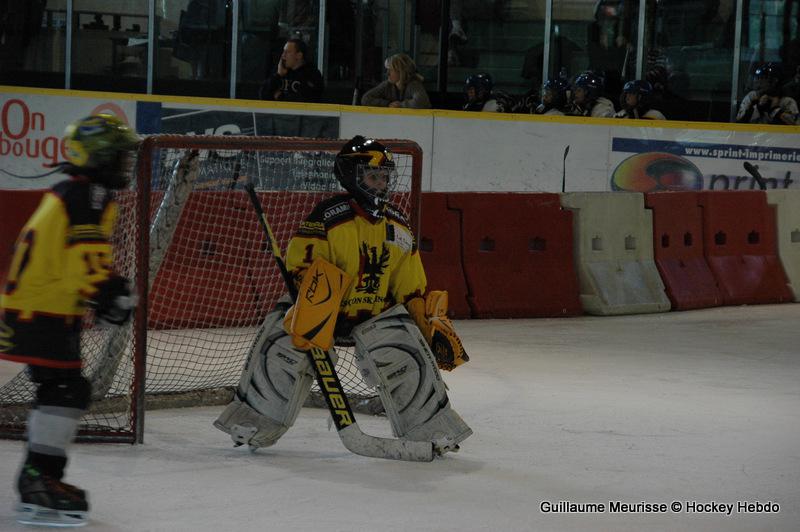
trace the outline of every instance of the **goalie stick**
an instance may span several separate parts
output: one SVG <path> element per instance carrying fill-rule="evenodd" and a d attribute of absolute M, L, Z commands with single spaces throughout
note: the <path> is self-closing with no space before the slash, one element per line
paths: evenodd
<path fill-rule="evenodd" d="M 169 182 L 151 225 L 149 235 L 149 288 L 151 288 L 171 241 L 199 170 L 198 162 L 199 152 L 195 150 L 186 152 L 172 167 Z M 132 322 L 124 324 L 108 326 L 107 338 L 101 353 L 91 361 L 91 365 L 87 370 L 87 377 L 92 386 L 92 401 L 98 401 L 104 398 L 110 389 L 132 334 Z"/>
<path fill-rule="evenodd" d="M 762 191 L 767 189 L 766 184 L 763 178 L 758 170 L 758 167 L 754 165 L 747 161 L 746 160 L 743 164 L 745 170 L 750 173 L 753 178 L 757 183 Z"/>
<path fill-rule="evenodd" d="M 377 437 L 365 434 L 358 425 L 333 363 L 328 352 L 318 347 L 312 347 L 307 353 L 321 392 L 325 399 L 340 438 L 346 448 L 356 454 L 369 457 L 409 461 L 428 462 L 434 459 L 434 444 L 430 442 Z M 297 299 L 297 290 L 286 267 L 263 208 L 252 183 L 248 183 L 245 188 L 258 217 L 274 258 L 293 301 Z"/>

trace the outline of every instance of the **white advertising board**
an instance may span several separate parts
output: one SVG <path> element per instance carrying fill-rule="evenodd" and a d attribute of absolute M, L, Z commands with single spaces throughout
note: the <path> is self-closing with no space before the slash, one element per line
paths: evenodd
<path fill-rule="evenodd" d="M 40 178 L 30 177 L 45 174 L 51 171 L 50 165 L 65 160 L 64 145 L 62 138 L 65 127 L 79 117 L 102 112 L 114 114 L 135 127 L 136 100 L 114 100 L 99 98 L 72 98 L 55 95 L 19 93 L 15 94 L 1 93 L 0 98 L 0 188 L 12 189 L 49 187 L 64 177 L 58 174 Z"/>

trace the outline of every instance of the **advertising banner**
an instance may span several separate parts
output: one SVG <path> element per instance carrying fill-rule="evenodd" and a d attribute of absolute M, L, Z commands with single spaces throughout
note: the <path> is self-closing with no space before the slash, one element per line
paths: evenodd
<path fill-rule="evenodd" d="M 662 190 L 749 190 L 761 188 L 762 184 L 768 189 L 798 188 L 797 178 L 800 173 L 800 139 L 799 135 L 773 134 L 733 131 L 658 129 L 658 134 L 645 139 L 642 128 L 612 128 L 610 147 L 611 152 L 609 173 L 611 190 L 647 192 Z M 745 163 L 749 163 L 750 171 L 745 168 Z M 756 169 L 756 177 L 752 173 L 752 168 Z M 758 176 L 762 177 L 762 183 L 758 182 Z"/>
<path fill-rule="evenodd" d="M 191 109 L 164 104 L 157 110 L 140 110 L 140 116 L 145 117 L 152 112 L 157 112 L 160 125 L 156 130 L 160 133 L 175 134 L 244 135 L 325 138 L 339 138 L 339 117 L 302 114 L 282 114 L 232 109 Z M 228 173 L 237 174 L 242 172 L 257 180 L 262 176 L 268 176 L 272 187 L 280 189 L 326 190 L 330 186 L 334 155 L 329 153 L 263 152 L 248 154 L 237 152 L 227 154 L 217 152 L 213 164 L 202 167 L 199 177 L 202 188 L 226 187 L 230 180 L 226 177 Z M 154 105 L 144 103 L 142 107 Z"/>
<path fill-rule="evenodd" d="M 39 177 L 52 171 L 51 165 L 65 160 L 65 149 L 62 137 L 66 126 L 80 117 L 102 112 L 114 114 L 135 128 L 135 101 L 114 101 L 90 98 L 65 98 L 33 94 L 0 95 L 0 188 L 14 189 L 31 188 L 46 188 L 63 179 L 63 175 L 57 174 Z"/>
<path fill-rule="evenodd" d="M 339 138 L 339 117 L 303 114 L 258 112 L 235 109 L 191 109 L 165 104 L 161 107 L 160 126 L 158 133 L 226 135 L 254 135 L 323 138 Z"/>

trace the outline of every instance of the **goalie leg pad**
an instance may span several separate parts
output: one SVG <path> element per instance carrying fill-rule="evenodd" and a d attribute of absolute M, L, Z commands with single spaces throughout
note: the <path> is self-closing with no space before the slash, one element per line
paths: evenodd
<path fill-rule="evenodd" d="M 432 441 L 440 452 L 456 450 L 459 443 L 472 434 L 471 430 L 450 405 L 446 390 L 433 354 L 425 339 L 403 305 L 396 306 L 354 328 L 352 335 L 356 345 L 356 361 L 366 383 L 376 387 L 396 436 L 407 439 Z"/>
<path fill-rule="evenodd" d="M 290 336 L 283 330 L 282 321 L 287 305 L 281 305 L 266 317 L 248 357 L 235 397 L 214 423 L 217 428 L 229 434 L 236 445 L 247 444 L 253 448 L 272 446 L 293 424 L 310 390 L 314 377 L 307 354 L 294 348 Z M 336 356 L 331 349 L 334 362 Z"/>

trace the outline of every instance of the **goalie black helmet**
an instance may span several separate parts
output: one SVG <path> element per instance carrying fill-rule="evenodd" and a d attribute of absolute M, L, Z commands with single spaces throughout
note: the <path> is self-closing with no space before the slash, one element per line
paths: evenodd
<path fill-rule="evenodd" d="M 75 174 L 79 173 L 112 189 L 121 189 L 127 186 L 129 173 L 126 167 L 126 155 L 138 146 L 139 138 L 125 123 L 115 116 L 108 114 L 98 114 L 83 118 L 69 125 L 65 130 L 66 154 L 70 167 L 67 171 Z"/>
<path fill-rule="evenodd" d="M 335 158 L 334 167 L 334 174 L 340 183 L 354 198 L 361 207 L 375 217 L 381 217 L 386 203 L 389 198 L 391 189 L 395 183 L 395 165 L 392 154 L 381 142 L 358 135 L 347 142 Z"/>

